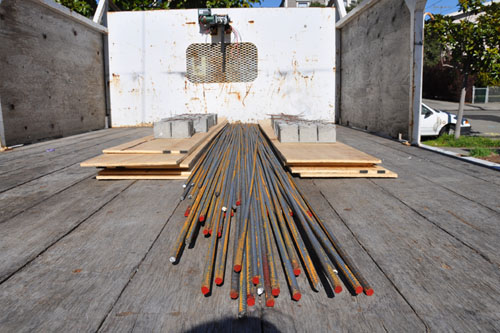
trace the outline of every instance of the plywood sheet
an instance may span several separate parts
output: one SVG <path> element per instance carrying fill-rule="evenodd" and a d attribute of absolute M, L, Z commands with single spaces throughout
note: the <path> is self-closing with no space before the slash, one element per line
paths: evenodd
<path fill-rule="evenodd" d="M 93 158 L 79 164 L 83 167 L 123 167 L 136 168 L 159 167 L 177 167 L 179 162 L 185 157 L 185 155 L 171 154 L 103 154 Z"/>
<path fill-rule="evenodd" d="M 178 139 L 172 138 L 156 139 L 152 136 L 148 136 L 137 140 L 114 147 L 103 150 L 103 153 L 122 154 L 189 154 L 192 152 L 209 137 L 214 133 L 216 133 L 228 122 L 227 119 L 222 117 L 219 121 L 217 125 L 211 127 L 208 132 L 202 132 L 196 133 L 189 138 Z"/>
<path fill-rule="evenodd" d="M 370 167 L 349 167 L 335 168 L 335 167 L 320 169 L 322 168 L 305 168 L 303 167 L 299 168 L 291 167 L 290 170 L 293 174 L 298 174 L 302 178 L 397 178 L 397 174 L 389 170 L 379 166 L 374 166 Z"/>
<path fill-rule="evenodd" d="M 169 179 L 187 179 L 191 173 L 190 171 L 177 171 L 169 169 L 105 169 L 100 171 L 96 177 L 96 179 L 101 180 L 113 180 L 136 179 L 162 180 Z"/>
<path fill-rule="evenodd" d="M 266 135 L 271 141 L 281 156 L 284 162 L 288 165 L 299 165 L 309 164 L 322 165 L 327 164 L 331 165 L 340 164 L 374 164 L 381 163 L 381 160 L 377 158 L 353 148 L 340 142 L 332 143 L 282 143 L 277 139 L 271 126 L 271 121 L 270 119 L 259 121 L 259 125 Z"/>

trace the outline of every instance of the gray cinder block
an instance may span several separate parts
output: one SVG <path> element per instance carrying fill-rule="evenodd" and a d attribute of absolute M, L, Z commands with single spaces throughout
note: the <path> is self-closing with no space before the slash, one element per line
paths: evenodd
<path fill-rule="evenodd" d="M 171 123 L 171 137 L 174 138 L 187 138 L 191 137 L 194 133 L 193 120 L 189 119 L 184 119 L 180 120 L 172 120 Z"/>
<path fill-rule="evenodd" d="M 328 142 L 333 143 L 331 142 L 336 142 L 336 125 L 334 124 L 318 124 L 318 141 L 321 142 Z"/>
<path fill-rule="evenodd" d="M 278 140 L 281 142 L 298 142 L 299 139 L 298 126 L 297 124 L 279 123 L 278 126 Z"/>
<path fill-rule="evenodd" d="M 196 115 L 193 119 L 194 132 L 207 132 L 210 127 L 210 116 L 208 115 Z"/>
<path fill-rule="evenodd" d="M 154 137 L 157 138 L 171 138 L 171 124 L 169 121 L 161 120 L 162 121 L 155 122 L 153 127 L 154 133 Z"/>
<path fill-rule="evenodd" d="M 318 134 L 317 125 L 313 123 L 303 123 L 299 124 L 299 142 L 305 142 L 310 143 L 317 142 L 318 140 Z"/>

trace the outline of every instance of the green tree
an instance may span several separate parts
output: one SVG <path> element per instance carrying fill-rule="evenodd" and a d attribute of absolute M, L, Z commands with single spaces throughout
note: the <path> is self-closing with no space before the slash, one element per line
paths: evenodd
<path fill-rule="evenodd" d="M 426 24 L 426 38 L 439 41 L 443 47 L 443 61 L 458 69 L 463 76 L 459 107 L 455 132 L 456 139 L 460 136 L 460 125 L 462 120 L 468 79 L 469 75 L 479 74 L 486 82 L 493 82 L 500 78 L 500 3 L 493 3 L 486 5 L 480 0 L 459 0 L 459 11 L 468 15 L 455 23 L 452 17 L 439 15 L 435 15 L 435 19 Z"/>
<path fill-rule="evenodd" d="M 150 10 L 157 9 L 172 9 L 195 8 L 219 8 L 242 7 L 251 7 L 252 4 L 257 4 L 261 2 L 260 0 L 173 0 L 169 1 L 165 0 L 114 0 L 113 2 L 117 9 L 125 11 Z M 92 17 L 97 7 L 97 0 L 55 0 L 58 2 L 76 12 L 88 17 Z"/>

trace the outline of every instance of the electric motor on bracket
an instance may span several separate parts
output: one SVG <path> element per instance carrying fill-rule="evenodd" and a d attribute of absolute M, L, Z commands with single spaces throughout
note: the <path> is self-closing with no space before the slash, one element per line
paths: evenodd
<path fill-rule="evenodd" d="M 220 15 L 216 14 L 212 15 L 210 7 L 205 9 L 198 9 L 198 17 L 199 23 L 203 30 L 210 33 L 212 35 L 217 35 L 219 26 L 223 26 L 225 34 L 230 34 L 232 30 L 230 23 L 230 19 L 228 15 Z"/>

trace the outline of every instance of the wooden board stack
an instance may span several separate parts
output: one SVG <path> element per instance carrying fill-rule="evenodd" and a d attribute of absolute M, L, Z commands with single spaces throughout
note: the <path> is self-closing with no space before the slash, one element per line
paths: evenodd
<path fill-rule="evenodd" d="M 381 160 L 351 147 L 340 142 L 330 143 L 283 143 L 278 140 L 271 125 L 271 119 L 259 121 L 259 126 L 267 137 L 271 142 L 279 156 L 283 164 L 294 174 L 296 174 L 303 178 L 338 178 L 342 177 L 371 178 L 397 178 L 397 174 L 380 166 Z"/>
<path fill-rule="evenodd" d="M 198 159 L 203 153 L 204 148 L 208 142 L 217 135 L 220 131 L 228 122 L 226 118 L 219 118 L 218 124 L 210 128 L 208 132 L 204 132 L 195 133 L 192 137 L 184 139 L 156 139 L 152 136 L 145 137 L 103 150 L 103 154 L 88 160 L 81 163 L 81 167 L 95 167 L 104 169 L 98 172 L 97 179 L 182 179 L 186 179 L 192 173 L 190 171 Z"/>

